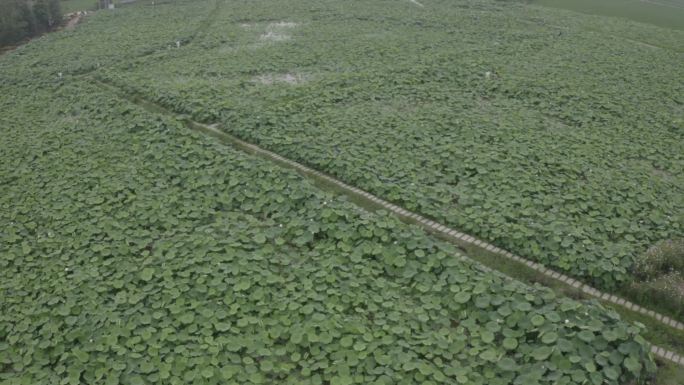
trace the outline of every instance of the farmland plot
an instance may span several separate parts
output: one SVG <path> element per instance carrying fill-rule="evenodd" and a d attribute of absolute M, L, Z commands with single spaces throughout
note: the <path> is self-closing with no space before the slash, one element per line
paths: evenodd
<path fill-rule="evenodd" d="M 397 136 L 402 122 L 435 115 L 421 110 L 408 88 L 425 95 L 425 102 L 448 116 L 451 108 L 427 97 L 435 94 L 475 111 L 477 102 L 448 81 L 445 89 L 401 77 L 402 73 L 436 73 L 429 62 L 399 61 L 392 54 L 400 43 L 418 57 L 425 49 L 415 43 L 428 36 L 397 34 L 383 23 L 412 26 L 389 12 L 354 25 L 369 47 L 345 39 L 345 30 L 336 20 L 347 14 L 350 22 L 370 17 L 339 2 L 293 3 L 286 7 L 255 7 L 252 2 L 177 1 L 150 7 L 147 2 L 111 13 L 98 13 L 74 31 L 46 36 L 0 59 L 0 286 L 0 383 L 172 384 L 275 383 L 291 384 L 623 384 L 650 376 L 655 369 L 641 325 L 624 322 L 616 313 L 592 302 L 577 302 L 541 287 L 522 284 L 466 260 L 453 247 L 382 213 L 367 213 L 343 198 L 320 190 L 295 173 L 221 145 L 192 131 L 175 119 L 147 111 L 96 85 L 94 79 L 103 79 L 129 91 L 148 95 L 170 108 L 207 121 L 219 120 L 234 132 L 345 175 L 360 175 L 359 184 L 379 189 L 416 207 L 436 207 L 442 193 L 438 175 L 409 165 L 404 155 L 411 154 L 414 164 L 433 165 L 442 145 L 460 143 L 426 127 L 393 143 L 371 123 L 386 123 Z M 493 93 L 494 104 L 518 108 L 526 119 L 541 117 L 539 112 Z M 317 45 L 301 46 L 303 40 L 313 41 L 321 27 L 320 41 L 347 46 L 339 53 Z M 399 91 L 400 96 L 381 98 L 366 86 Z M 491 118 L 514 125 L 509 115 L 490 107 Z M 487 149 L 472 130 L 468 151 Z M 341 120 L 366 125 L 351 133 L 336 125 Z M 387 73 L 372 65 L 373 60 L 397 63 Z M 397 159 L 368 157 L 367 148 Z M 420 195 L 430 179 L 435 193 Z M 428 28 L 435 39 L 445 25 Z M 315 112 L 309 120 L 294 108 Z M 119 39 L 105 39 L 115 31 L 122 31 Z M 399 175 L 381 174 L 395 166 Z M 376 38 L 389 44 L 379 51 Z M 444 53 L 442 64 L 457 57 Z M 311 132 L 296 132 L 294 122 Z M 53 42 L 64 54 L 54 55 Z M 501 75 L 490 71 L 489 80 Z"/>
<path fill-rule="evenodd" d="M 235 2 L 223 9 L 201 43 L 164 56 L 163 64 L 156 64 L 158 57 L 97 76 L 206 122 L 220 122 L 231 133 L 308 164 L 401 205 L 488 240 L 500 246 L 610 290 L 630 281 L 635 259 L 656 242 L 682 237 L 684 139 L 682 102 L 684 71 L 679 50 L 647 46 L 656 37 L 671 47 L 684 40 L 684 33 L 620 20 L 598 22 L 597 17 L 494 1 L 434 2 L 420 9 L 408 2 L 370 2 L 352 7 L 344 2 L 289 2 L 289 6 Z M 262 37 L 274 21 L 294 23 L 285 39 L 265 42 Z M 257 79 L 283 79 L 289 77 L 306 81 L 253 81 Z"/>
<path fill-rule="evenodd" d="M 507 279 L 463 260 L 454 249 L 389 216 L 367 213 L 338 197 L 319 191 L 296 174 L 221 146 L 188 130 L 180 122 L 151 114 L 88 85 L 55 84 L 26 90 L 3 85 L 2 115 L 1 179 L 0 306 L 0 379 L 5 383 L 135 384 L 154 383 L 329 383 L 333 384 L 448 383 L 491 384 L 578 383 L 617 384 L 654 370 L 638 326 L 621 322 L 615 313 L 594 305 L 556 297 L 553 292 Z"/>
<path fill-rule="evenodd" d="M 600 306 L 558 297 L 546 288 L 526 286 L 463 260 L 455 249 L 385 215 L 366 212 L 338 197 L 321 191 L 296 174 L 218 144 L 187 129 L 181 122 L 144 110 L 78 77 L 56 75 L 64 61 L 32 67 L 30 62 L 42 59 L 38 48 L 54 37 L 2 58 L 0 133 L 2 137 L 0 172 L 0 380 L 4 383 L 132 384 L 305 383 L 353 384 L 436 383 L 502 384 L 573 383 L 618 384 L 653 373 L 654 367 L 640 326 L 624 323 L 615 313 Z"/>

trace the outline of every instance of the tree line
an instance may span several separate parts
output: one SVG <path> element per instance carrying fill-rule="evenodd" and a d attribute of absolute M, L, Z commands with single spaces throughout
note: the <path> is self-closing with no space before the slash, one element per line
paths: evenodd
<path fill-rule="evenodd" d="M 11 45 L 21 41 L 26 38 L 38 35 L 45 32 L 49 31 L 59 25 L 62 19 L 62 14 L 60 4 L 60 0 L 0 0 L 0 46 Z"/>

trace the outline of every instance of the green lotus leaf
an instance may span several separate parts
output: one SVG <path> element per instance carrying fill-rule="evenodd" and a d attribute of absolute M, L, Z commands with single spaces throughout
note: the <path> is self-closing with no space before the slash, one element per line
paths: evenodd
<path fill-rule="evenodd" d="M 505 357 L 500 360 L 497 363 L 498 368 L 499 368 L 504 371 L 510 372 L 511 371 L 516 371 L 519 367 L 517 363 L 512 359 L 508 357 Z"/>
<path fill-rule="evenodd" d="M 578 338 L 585 342 L 591 342 L 595 339 L 595 335 L 591 331 L 585 330 L 583 330 L 577 334 Z"/>
<path fill-rule="evenodd" d="M 552 344 L 556 342 L 558 338 L 558 334 L 554 332 L 549 332 L 542 335 L 542 342 L 546 344 Z"/>
<path fill-rule="evenodd" d="M 512 350 L 518 347 L 518 343 L 517 339 L 508 337 L 510 338 L 505 338 L 502 343 L 503 347 L 508 350 Z"/>
<path fill-rule="evenodd" d="M 538 361 L 541 361 L 547 359 L 552 352 L 551 348 L 547 346 L 542 346 L 535 348 L 531 353 L 532 357 Z"/>
<path fill-rule="evenodd" d="M 145 281 L 147 281 L 151 280 L 154 275 L 155 271 L 155 269 L 151 268 L 148 267 L 143 269 L 140 274 L 140 278 Z"/>

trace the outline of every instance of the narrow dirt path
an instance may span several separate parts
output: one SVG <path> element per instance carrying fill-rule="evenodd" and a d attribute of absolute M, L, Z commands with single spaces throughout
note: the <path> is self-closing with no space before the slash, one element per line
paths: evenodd
<path fill-rule="evenodd" d="M 75 29 L 76 26 L 81 20 L 84 15 L 82 12 L 77 12 L 67 23 L 64 28 L 66 30 L 71 30 Z"/>

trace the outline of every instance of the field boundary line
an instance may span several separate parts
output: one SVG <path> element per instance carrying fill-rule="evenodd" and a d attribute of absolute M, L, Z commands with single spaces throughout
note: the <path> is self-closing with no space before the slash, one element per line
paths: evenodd
<path fill-rule="evenodd" d="M 493 253 L 504 258 L 524 265 L 540 274 L 558 281 L 601 301 L 605 301 L 651 318 L 666 326 L 677 330 L 684 331 L 684 324 L 676 320 L 640 306 L 617 296 L 603 292 L 568 276 L 547 268 L 543 265 L 521 257 L 484 241 L 434 221 L 417 213 L 410 211 L 380 198 L 368 192 L 341 181 L 336 178 L 237 137 L 218 128 L 218 124 L 206 124 L 195 121 L 189 118 L 182 118 L 176 113 L 162 106 L 139 95 L 131 95 L 114 84 L 98 80 L 93 81 L 111 90 L 119 96 L 123 96 L 132 102 L 159 113 L 169 114 L 184 122 L 192 129 L 230 143 L 244 152 L 261 156 L 276 163 L 298 171 L 306 176 L 312 176 L 333 186 L 349 195 L 359 197 L 404 219 L 420 226 L 426 231 L 439 234 L 453 243 L 465 243 Z M 655 345 L 651 343 L 651 352 L 656 356 L 684 367 L 684 356 Z M 494 270 L 464 253 L 462 257 L 476 263 L 489 272 Z"/>

